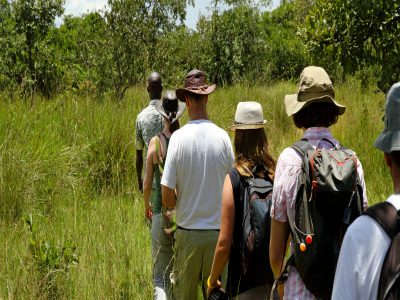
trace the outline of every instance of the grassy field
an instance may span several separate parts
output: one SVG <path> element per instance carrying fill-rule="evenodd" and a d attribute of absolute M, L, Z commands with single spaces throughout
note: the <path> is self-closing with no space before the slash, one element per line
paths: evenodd
<path fill-rule="evenodd" d="M 151 299 L 152 290 L 151 279 L 150 234 L 144 221 L 142 198 L 136 187 L 134 137 L 134 126 L 136 115 L 148 102 L 144 86 L 130 89 L 123 102 L 118 103 L 105 99 L 96 99 L 69 94 L 50 101 L 35 100 L 35 105 L 21 101 L 1 99 L 0 107 L 0 299 L 56 298 L 67 299 Z M 382 153 L 373 147 L 374 140 L 383 127 L 384 95 L 373 90 L 361 91 L 357 82 L 349 81 L 337 87 L 337 100 L 347 106 L 347 111 L 332 129 L 334 135 L 345 145 L 356 151 L 363 165 L 370 203 L 383 200 L 393 191 L 388 171 L 384 166 Z M 250 87 L 238 86 L 217 90 L 209 99 L 209 118 L 224 129 L 232 123 L 237 102 L 249 100 L 261 101 L 268 122 L 267 131 L 271 151 L 276 159 L 282 150 L 301 137 L 301 131 L 296 129 L 285 113 L 283 101 L 284 94 L 297 92 L 294 83 L 281 83 L 271 86 Z M 180 124 L 187 123 L 186 113 Z"/>

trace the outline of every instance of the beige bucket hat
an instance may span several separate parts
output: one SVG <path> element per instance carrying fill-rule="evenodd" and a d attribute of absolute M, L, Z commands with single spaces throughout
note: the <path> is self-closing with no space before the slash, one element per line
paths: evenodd
<path fill-rule="evenodd" d="M 235 124 L 229 127 L 232 131 L 242 129 L 254 129 L 263 128 L 267 122 L 263 117 L 263 113 L 262 106 L 258 102 L 250 101 L 240 102 L 238 103 L 235 115 Z"/>
<path fill-rule="evenodd" d="M 400 82 L 393 84 L 388 93 L 385 108 L 385 118 L 384 116 L 385 126 L 384 131 L 380 134 L 374 144 L 376 147 L 386 153 L 389 153 L 393 151 L 400 151 Z"/>
<path fill-rule="evenodd" d="M 299 86 L 297 94 L 286 95 L 284 99 L 287 115 L 291 116 L 295 114 L 312 103 L 321 102 L 329 102 L 335 104 L 339 110 L 339 115 L 342 115 L 345 111 L 346 107 L 336 102 L 334 99 L 335 94 L 333 85 L 327 73 L 322 67 L 310 66 L 305 68 L 304 68 L 300 76 Z"/>

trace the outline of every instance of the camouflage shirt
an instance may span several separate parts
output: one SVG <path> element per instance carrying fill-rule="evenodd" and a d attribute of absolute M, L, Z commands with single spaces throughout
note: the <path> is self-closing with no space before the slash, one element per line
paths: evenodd
<path fill-rule="evenodd" d="M 150 141 L 155 135 L 163 130 L 163 123 L 162 116 L 155 108 L 155 102 L 159 100 L 151 100 L 148 107 L 147 107 L 138 114 L 136 121 L 136 138 L 135 142 L 136 150 L 142 150 L 147 149 Z"/>

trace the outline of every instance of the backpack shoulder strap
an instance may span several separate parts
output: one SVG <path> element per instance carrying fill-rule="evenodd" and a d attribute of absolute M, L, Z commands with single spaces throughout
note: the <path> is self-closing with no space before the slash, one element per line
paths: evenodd
<path fill-rule="evenodd" d="M 295 150 L 303 157 L 306 155 L 309 150 L 311 150 L 315 149 L 313 145 L 305 138 L 302 138 L 302 139 L 293 144 L 291 147 L 292 148 Z"/>
<path fill-rule="evenodd" d="M 167 137 L 162 131 L 161 133 L 164 138 L 165 138 L 166 142 L 166 146 L 168 149 L 170 138 L 171 137 Z"/>
<path fill-rule="evenodd" d="M 305 183 L 307 187 L 310 187 L 311 183 L 310 181 L 310 177 L 308 176 L 309 172 L 309 161 L 307 157 L 307 151 L 316 149 L 314 147 L 307 139 L 303 138 L 295 143 L 291 146 L 301 157 L 302 161 L 302 168 L 304 176 Z"/>
<path fill-rule="evenodd" d="M 157 134 L 155 137 L 156 157 L 157 155 L 158 165 L 161 173 L 163 172 L 164 162 L 164 161 L 161 149 L 161 145 L 160 134 Z"/>
<path fill-rule="evenodd" d="M 385 231 L 392 240 L 396 234 L 400 232 L 400 222 L 397 210 L 390 202 L 385 201 L 372 206 L 367 209 L 364 214 L 374 219 Z"/>
<path fill-rule="evenodd" d="M 400 209 L 398 212 L 396 209 L 390 202 L 383 202 L 369 208 L 365 213 L 367 215 L 375 219 L 382 227 L 391 239 L 391 243 L 385 256 L 380 274 L 378 293 L 378 299 L 396 299 L 400 296 L 399 292 L 400 280 Z"/>

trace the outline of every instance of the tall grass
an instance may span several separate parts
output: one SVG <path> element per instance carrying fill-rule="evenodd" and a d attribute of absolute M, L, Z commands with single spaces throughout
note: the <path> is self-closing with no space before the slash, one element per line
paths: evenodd
<path fill-rule="evenodd" d="M 35 100 L 33 105 L 20 101 L 0 101 L 0 246 L 0 298 L 59 298 L 90 299 L 95 298 L 150 299 L 152 291 L 151 276 L 150 235 L 144 221 L 142 199 L 136 187 L 134 136 L 134 126 L 136 115 L 148 102 L 144 87 L 135 87 L 129 91 L 123 102 L 117 103 L 107 99 L 81 98 L 71 94 L 66 94 L 50 101 Z M 337 100 L 347 106 L 347 111 L 332 128 L 333 134 L 346 146 L 355 150 L 363 164 L 370 203 L 384 200 L 392 191 L 389 174 L 383 163 L 383 155 L 373 147 L 373 142 L 383 126 L 384 95 L 371 90 L 361 91 L 358 82 L 350 81 L 337 87 Z M 295 128 L 285 112 L 283 102 L 284 94 L 297 92 L 293 83 L 280 83 L 272 86 L 253 87 L 247 86 L 235 86 L 218 90 L 209 98 L 209 117 L 218 125 L 226 129 L 233 121 L 236 105 L 240 101 L 254 100 L 261 102 L 268 122 L 267 129 L 271 152 L 277 158 L 282 150 L 301 137 L 301 131 Z M 29 247 L 31 236 L 26 224 L 21 218 L 32 213 L 38 236 L 45 243 L 59 249 L 71 244 L 76 245 L 80 264 L 69 269 L 56 283 L 56 295 L 42 288 L 45 274 L 39 271 Z M 186 113 L 180 124 L 187 123 Z"/>

